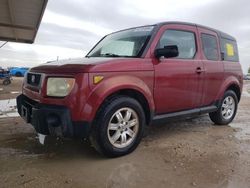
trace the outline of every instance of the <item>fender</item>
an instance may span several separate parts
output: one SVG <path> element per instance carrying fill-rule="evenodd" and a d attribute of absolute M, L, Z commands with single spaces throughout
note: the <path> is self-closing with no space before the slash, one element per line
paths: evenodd
<path fill-rule="evenodd" d="M 81 113 L 81 117 L 90 122 L 92 122 L 95 117 L 97 111 L 106 98 L 114 93 L 118 92 L 118 91 L 126 89 L 130 89 L 135 90 L 141 93 L 146 99 L 149 105 L 150 109 L 150 111 L 154 111 L 155 107 L 152 90 L 153 90 L 153 86 L 150 91 L 150 89 L 146 83 L 141 79 L 140 78 L 133 75 L 122 75 L 118 76 L 113 76 L 105 79 L 95 86 L 94 87 L 90 93 L 88 97 Z M 93 78 L 93 74 L 88 77 Z"/>
<path fill-rule="evenodd" d="M 223 96 L 228 87 L 232 86 L 230 85 L 235 85 L 239 87 L 241 93 L 242 89 L 242 84 L 240 84 L 239 80 L 234 76 L 230 76 L 226 78 L 223 83 L 221 88 L 220 89 L 216 98 L 216 100 L 220 100 Z"/>

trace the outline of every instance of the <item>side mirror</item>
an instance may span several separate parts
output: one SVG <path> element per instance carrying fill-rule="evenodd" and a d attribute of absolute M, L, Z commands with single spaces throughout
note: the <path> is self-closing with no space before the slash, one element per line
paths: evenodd
<path fill-rule="evenodd" d="M 177 45 L 171 45 L 167 46 L 164 46 L 164 48 L 156 49 L 155 52 L 155 57 L 158 58 L 162 57 L 162 56 L 166 58 L 176 57 L 180 54 L 179 53 Z"/>

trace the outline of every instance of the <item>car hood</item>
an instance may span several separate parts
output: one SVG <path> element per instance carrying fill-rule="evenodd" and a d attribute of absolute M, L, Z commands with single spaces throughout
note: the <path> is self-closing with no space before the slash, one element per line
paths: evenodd
<path fill-rule="evenodd" d="M 73 73 L 94 72 L 105 72 L 126 71 L 130 71 L 145 70 L 144 68 L 152 70 L 153 66 L 143 66 L 143 64 L 145 65 L 145 60 L 141 58 L 111 58 L 103 57 L 99 58 L 95 57 L 95 58 L 91 57 L 93 58 L 85 58 L 73 59 L 56 61 L 48 62 L 44 64 L 34 67 L 30 70 L 30 72 L 51 73 Z"/>
<path fill-rule="evenodd" d="M 35 72 L 50 73 L 48 72 L 57 73 L 63 72 L 66 73 L 70 73 L 87 72 L 89 68 L 97 64 L 104 63 L 111 60 L 110 58 L 80 58 L 76 59 L 71 59 L 55 61 L 51 61 L 32 68 L 30 71 L 31 72 Z"/>

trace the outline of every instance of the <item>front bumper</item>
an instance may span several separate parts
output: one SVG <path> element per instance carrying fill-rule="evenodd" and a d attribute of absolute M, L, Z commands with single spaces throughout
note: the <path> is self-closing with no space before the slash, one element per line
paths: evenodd
<path fill-rule="evenodd" d="M 83 121 L 71 121 L 70 111 L 67 107 L 63 106 L 42 104 L 35 101 L 29 98 L 22 94 L 17 97 L 17 108 L 20 115 L 27 123 L 31 123 L 37 132 L 46 135 L 58 136 L 67 137 L 73 137 L 84 138 L 88 137 L 90 129 L 90 123 Z"/>

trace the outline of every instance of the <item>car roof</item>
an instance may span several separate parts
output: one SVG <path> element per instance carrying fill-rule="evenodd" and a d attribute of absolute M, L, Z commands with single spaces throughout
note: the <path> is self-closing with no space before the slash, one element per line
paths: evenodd
<path fill-rule="evenodd" d="M 167 21 L 165 22 L 161 22 L 154 24 L 147 25 L 143 25 L 135 27 L 128 28 L 116 31 L 108 34 L 108 35 L 123 31 L 130 30 L 128 29 L 133 29 L 143 27 L 157 26 L 158 28 L 164 25 L 171 24 L 186 25 L 198 27 L 213 31 L 217 33 L 220 38 L 222 38 L 234 41 L 236 42 L 236 38 L 226 33 L 213 28 L 202 25 L 189 22 L 173 21 Z"/>

